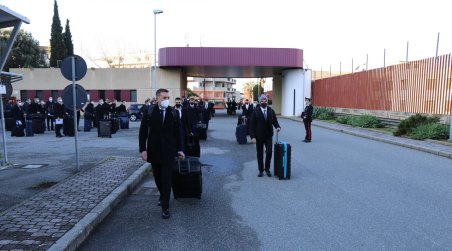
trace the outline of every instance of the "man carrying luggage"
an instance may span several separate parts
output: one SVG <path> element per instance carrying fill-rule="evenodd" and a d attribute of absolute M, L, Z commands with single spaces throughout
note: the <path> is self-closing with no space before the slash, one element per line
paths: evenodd
<path fill-rule="evenodd" d="M 305 100 L 306 106 L 304 111 L 302 114 L 302 116 L 305 128 L 306 134 L 305 139 L 302 141 L 307 143 L 311 142 L 311 127 L 313 111 L 313 107 L 311 104 L 311 99 L 309 98 L 305 98 Z"/>
<path fill-rule="evenodd" d="M 65 113 L 65 108 L 63 104 L 63 101 L 61 97 L 59 97 L 57 98 L 57 102 L 58 103 L 54 104 L 54 109 L 55 125 L 55 133 L 57 138 L 63 137 L 62 133 L 61 135 L 61 130 L 63 126 L 63 120 Z"/>
<path fill-rule="evenodd" d="M 250 121 L 250 136 L 252 140 L 253 144 L 256 144 L 258 166 L 259 172 L 258 177 L 262 177 L 265 170 L 267 176 L 271 178 L 270 166 L 272 155 L 272 147 L 273 125 L 279 133 L 281 129 L 277 119 L 276 114 L 267 104 L 267 96 L 263 94 L 260 98 L 260 104 L 254 110 L 251 116 Z M 263 160 L 263 151 L 264 145 L 266 150 L 265 167 Z"/>
<path fill-rule="evenodd" d="M 180 139 L 180 130 L 179 125 L 180 121 L 176 111 L 169 107 L 169 91 L 165 89 L 159 89 L 156 93 L 156 105 L 151 105 L 148 111 L 145 111 L 140 125 L 139 136 L 139 149 L 142 159 L 152 164 L 152 168 L 155 181 L 160 194 L 159 204 L 162 208 L 162 218 L 166 219 L 170 218 L 169 205 L 170 200 L 173 165 L 175 156 L 179 156 L 180 159 L 184 159 L 185 156 L 182 150 L 182 143 Z"/>

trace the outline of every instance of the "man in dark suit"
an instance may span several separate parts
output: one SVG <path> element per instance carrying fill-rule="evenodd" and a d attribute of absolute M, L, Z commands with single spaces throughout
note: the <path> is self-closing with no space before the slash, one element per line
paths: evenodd
<path fill-rule="evenodd" d="M 160 194 L 160 198 L 159 203 L 162 208 L 162 218 L 166 219 L 170 218 L 169 205 L 174 158 L 178 155 L 181 160 L 185 158 L 182 148 L 182 143 L 180 139 L 180 130 L 179 126 L 180 120 L 176 111 L 169 107 L 169 91 L 165 89 L 159 89 L 156 93 L 156 104 L 151 106 L 145 113 L 140 125 L 139 136 L 139 149 L 142 159 L 152 164 L 152 168 L 155 181 Z"/>
<path fill-rule="evenodd" d="M 180 125 L 180 129 L 182 144 L 184 144 L 187 140 L 188 135 L 192 135 L 192 128 L 190 124 L 190 121 L 188 108 L 183 107 L 181 98 L 177 97 L 175 100 L 175 110 L 177 111 L 181 121 Z"/>
<path fill-rule="evenodd" d="M 58 103 L 54 104 L 54 117 L 56 121 L 55 128 L 55 133 L 57 138 L 63 137 L 62 133 L 61 135 L 61 130 L 63 126 L 62 120 L 63 120 L 65 113 L 66 115 L 64 104 L 63 106 L 63 101 L 61 97 L 59 97 L 57 98 L 57 102 Z M 57 122 L 60 121 L 62 122 Z"/>
<path fill-rule="evenodd" d="M 259 172 L 258 177 L 263 177 L 263 171 L 265 171 L 268 177 L 271 177 L 270 166 L 272 155 L 272 147 L 273 125 L 279 133 L 281 129 L 277 119 L 276 114 L 267 104 L 268 98 L 263 94 L 260 99 L 260 105 L 256 107 L 251 116 L 250 121 L 250 136 L 252 140 L 253 144 L 256 144 L 258 166 Z M 266 150 L 265 167 L 263 160 L 263 151 L 264 145 Z"/>
<path fill-rule="evenodd" d="M 311 99 L 309 98 L 305 98 L 305 104 L 306 104 L 304 112 L 303 111 L 302 116 L 305 127 L 306 134 L 304 142 L 308 143 L 311 142 L 311 127 L 313 112 L 313 107 L 311 104 Z"/>
<path fill-rule="evenodd" d="M 189 118 L 191 130 L 192 132 L 196 132 L 197 127 L 196 127 L 198 122 L 200 122 L 200 118 L 197 106 L 196 105 L 194 98 L 191 97 L 189 103 L 188 111 L 189 113 Z"/>
<path fill-rule="evenodd" d="M 20 121 L 20 125 L 25 126 L 25 119 L 24 115 L 23 104 L 21 100 L 19 100 L 13 108 L 13 115 L 16 122 L 16 126 L 18 123 L 18 121 Z"/>
<path fill-rule="evenodd" d="M 55 123 L 54 114 L 54 107 L 55 103 L 53 101 L 53 97 L 49 97 L 48 100 L 45 105 L 45 108 L 47 128 L 48 131 L 53 130 L 54 130 L 54 121 Z"/>
<path fill-rule="evenodd" d="M 249 132 L 249 121 L 254 109 L 253 105 L 251 104 L 249 104 L 249 100 L 247 98 L 241 108 L 242 110 L 242 118 L 243 120 L 243 116 L 246 120 L 246 124 Z"/>

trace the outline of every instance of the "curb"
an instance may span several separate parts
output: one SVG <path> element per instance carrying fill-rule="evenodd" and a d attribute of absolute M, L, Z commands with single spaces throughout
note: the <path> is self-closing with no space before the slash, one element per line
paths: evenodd
<path fill-rule="evenodd" d="M 312 125 L 323 128 L 335 131 L 344 133 L 355 136 L 361 137 L 378 141 L 408 148 L 440 156 L 452 159 L 452 153 L 439 150 L 434 150 L 430 148 L 416 145 L 414 145 L 407 143 L 399 142 L 394 140 L 386 139 L 374 136 L 364 134 L 347 130 L 331 127 L 326 125 L 312 124 Z M 289 119 L 297 122 L 301 122 L 302 121 L 292 118 L 287 118 Z"/>
<path fill-rule="evenodd" d="M 94 208 L 71 229 L 51 246 L 48 250 L 50 251 L 75 250 L 89 235 L 96 225 L 97 226 L 111 212 L 113 208 L 127 196 L 139 183 L 146 174 L 147 171 L 151 168 L 149 163 L 145 163 L 137 170 L 132 174 L 120 185 L 115 189 Z"/>

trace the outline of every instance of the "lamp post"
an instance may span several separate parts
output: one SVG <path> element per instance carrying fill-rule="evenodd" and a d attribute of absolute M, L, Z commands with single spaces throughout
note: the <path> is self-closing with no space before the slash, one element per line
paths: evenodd
<path fill-rule="evenodd" d="M 156 68 L 157 59 L 156 44 L 156 18 L 157 14 L 159 14 L 163 13 L 163 11 L 158 9 L 154 9 L 156 10 L 153 10 L 154 16 L 154 72 L 153 76 L 154 88 L 154 94 L 157 90 L 156 73 L 157 69 Z M 152 89 L 152 86 L 151 87 Z"/>

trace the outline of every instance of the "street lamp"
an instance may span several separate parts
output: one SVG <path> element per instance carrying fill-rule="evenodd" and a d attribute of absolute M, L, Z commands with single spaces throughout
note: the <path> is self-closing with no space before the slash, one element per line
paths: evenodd
<path fill-rule="evenodd" d="M 154 16 L 154 72 L 153 76 L 154 88 L 155 89 L 154 92 L 158 91 L 157 90 L 156 73 L 157 69 L 156 68 L 157 59 L 156 44 L 156 18 L 157 14 L 159 14 L 163 13 L 163 11 L 158 9 L 154 9 L 156 10 L 153 10 Z M 152 89 L 152 86 L 151 87 Z"/>

